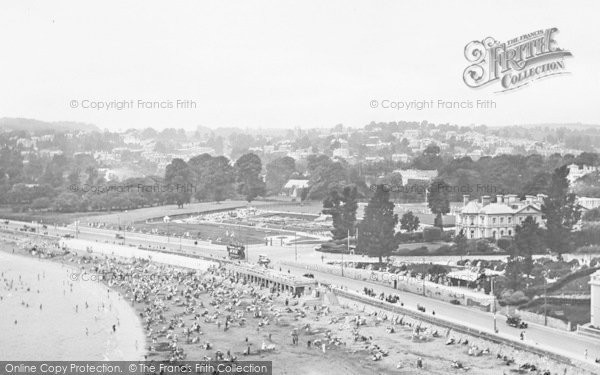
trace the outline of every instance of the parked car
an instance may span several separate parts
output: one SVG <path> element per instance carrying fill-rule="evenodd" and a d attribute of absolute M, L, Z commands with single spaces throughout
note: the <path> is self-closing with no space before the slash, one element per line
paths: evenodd
<path fill-rule="evenodd" d="M 258 260 L 258 264 L 266 266 L 268 266 L 268 263 L 269 265 L 271 261 L 267 256 L 260 254 Z"/>
<path fill-rule="evenodd" d="M 526 322 L 522 321 L 520 317 L 516 316 L 512 315 L 514 316 L 508 316 L 506 322 L 509 326 L 521 329 L 525 329 L 528 328 L 528 324 Z"/>

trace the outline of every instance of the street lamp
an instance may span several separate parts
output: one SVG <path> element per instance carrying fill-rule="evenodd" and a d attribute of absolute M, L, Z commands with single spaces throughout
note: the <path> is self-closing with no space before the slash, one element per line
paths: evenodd
<path fill-rule="evenodd" d="M 426 259 L 422 258 L 422 292 L 424 297 L 426 295 L 425 290 L 425 260 Z"/>
<path fill-rule="evenodd" d="M 548 284 L 547 281 L 546 274 L 544 271 L 543 275 L 544 279 L 544 325 L 547 326 L 547 288 Z"/>
<path fill-rule="evenodd" d="M 496 297 L 494 291 L 494 277 L 492 276 L 490 277 L 491 287 L 491 293 L 493 297 L 493 305 L 492 309 L 493 315 L 493 320 L 494 332 L 496 333 L 498 332 L 497 328 L 496 309 Z"/>

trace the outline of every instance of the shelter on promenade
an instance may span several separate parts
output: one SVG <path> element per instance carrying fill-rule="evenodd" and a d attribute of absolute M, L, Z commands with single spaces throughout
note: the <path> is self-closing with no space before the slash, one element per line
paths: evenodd
<path fill-rule="evenodd" d="M 245 266 L 229 264 L 225 266 L 231 276 L 244 280 L 248 283 L 251 283 L 281 291 L 288 291 L 297 296 L 301 296 L 305 294 L 311 294 L 317 285 L 317 282 L 311 278 L 294 276 L 289 274 L 260 266 Z"/>

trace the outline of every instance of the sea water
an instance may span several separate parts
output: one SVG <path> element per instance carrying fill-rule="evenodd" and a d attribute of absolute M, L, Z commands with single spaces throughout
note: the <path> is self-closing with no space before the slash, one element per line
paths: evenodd
<path fill-rule="evenodd" d="M 0 352 L 3 360 L 141 360 L 145 352 L 145 344 L 142 326 L 133 308 L 118 293 L 92 277 L 88 278 L 77 277 L 76 269 L 56 262 L 30 257 L 10 254 L 0 251 Z"/>

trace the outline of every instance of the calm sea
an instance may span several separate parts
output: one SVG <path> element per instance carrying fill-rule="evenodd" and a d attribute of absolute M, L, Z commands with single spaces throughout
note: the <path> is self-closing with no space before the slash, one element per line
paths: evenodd
<path fill-rule="evenodd" d="M 90 281 L 74 280 L 72 268 L 48 261 L 0 252 L 0 352 L 5 360 L 143 360 L 145 342 L 141 324 L 134 311 L 125 300 L 98 281 Z"/>

